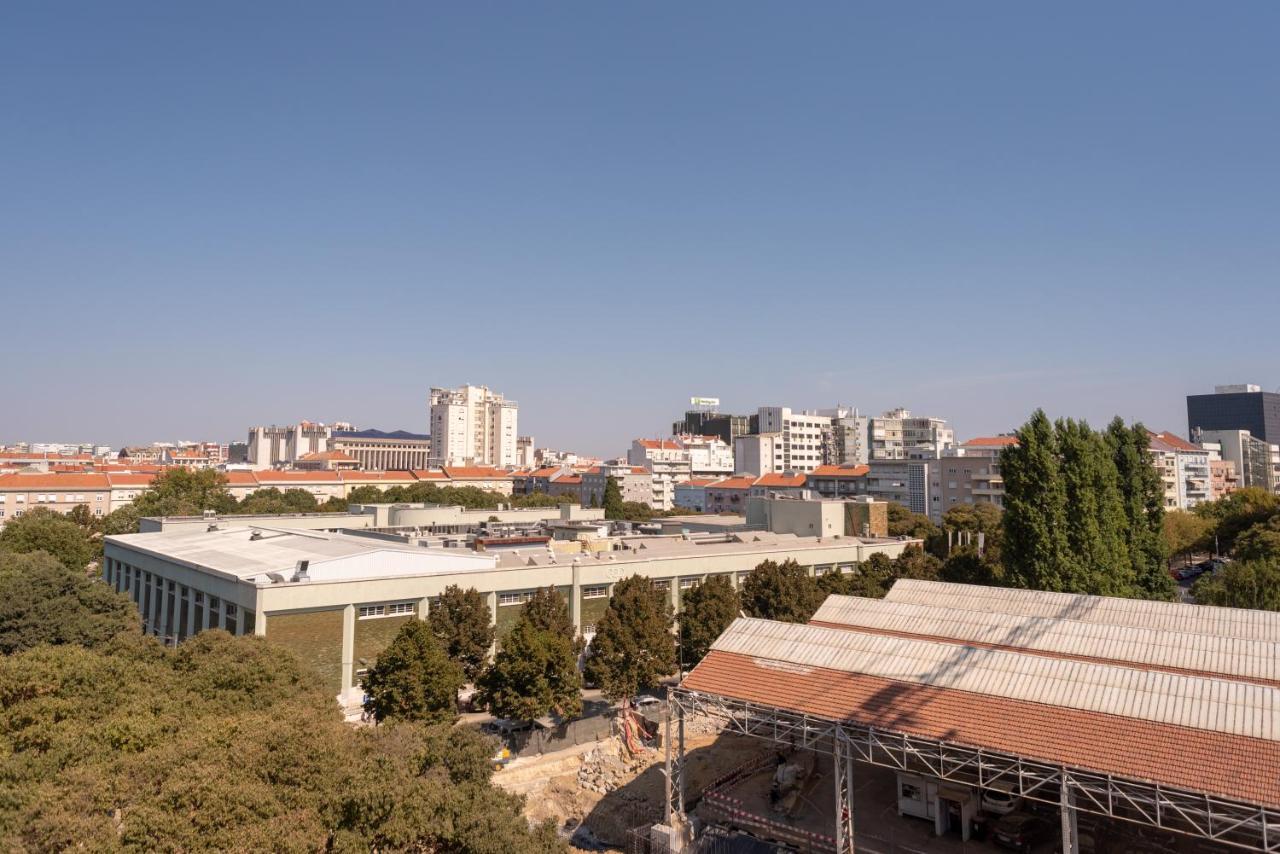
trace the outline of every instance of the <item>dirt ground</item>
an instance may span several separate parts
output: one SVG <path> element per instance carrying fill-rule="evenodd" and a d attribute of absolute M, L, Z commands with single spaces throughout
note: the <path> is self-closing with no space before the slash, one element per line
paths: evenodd
<path fill-rule="evenodd" d="M 660 746 L 631 757 L 616 737 L 592 746 L 516 761 L 494 775 L 493 783 L 526 796 L 526 816 L 532 821 L 551 819 L 586 850 L 619 849 L 625 845 L 628 830 L 661 820 L 665 806 L 665 750 Z M 699 791 L 715 778 L 768 749 L 762 741 L 714 732 L 709 729 L 699 732 L 686 732 L 686 792 Z"/>

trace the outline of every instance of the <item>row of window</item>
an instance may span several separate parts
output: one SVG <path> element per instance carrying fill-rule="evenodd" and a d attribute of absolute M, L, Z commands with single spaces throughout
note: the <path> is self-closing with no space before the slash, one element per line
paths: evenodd
<path fill-rule="evenodd" d="M 358 607 L 358 619 L 364 619 L 411 615 L 415 614 L 415 607 L 413 602 L 394 603 L 362 606 Z"/>

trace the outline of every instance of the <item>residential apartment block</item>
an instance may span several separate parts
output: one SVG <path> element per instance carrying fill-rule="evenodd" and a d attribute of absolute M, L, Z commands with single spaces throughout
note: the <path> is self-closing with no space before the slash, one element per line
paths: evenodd
<path fill-rule="evenodd" d="M 909 410 L 900 408 L 869 420 L 869 460 L 896 460 L 934 458 L 941 456 L 942 452 L 954 445 L 954 433 L 945 419 L 913 416 Z"/>
<path fill-rule="evenodd" d="M 465 385 L 456 389 L 432 388 L 430 392 L 430 422 L 434 459 L 442 465 L 484 465 L 500 467 L 514 467 L 518 464 L 517 443 L 517 427 L 518 405 L 484 386 Z"/>
<path fill-rule="evenodd" d="M 1210 468 L 1211 452 L 1203 447 L 1192 444 L 1166 431 L 1159 433 L 1150 432 L 1149 451 L 1153 465 L 1162 480 L 1164 508 L 1187 510 L 1213 497 Z"/>
<path fill-rule="evenodd" d="M 1280 493 L 1280 445 L 1263 441 L 1244 429 L 1225 430 L 1199 430 L 1193 433 L 1193 440 L 1205 448 L 1217 451 L 1221 459 L 1232 464 L 1240 487 L 1256 487 Z"/>

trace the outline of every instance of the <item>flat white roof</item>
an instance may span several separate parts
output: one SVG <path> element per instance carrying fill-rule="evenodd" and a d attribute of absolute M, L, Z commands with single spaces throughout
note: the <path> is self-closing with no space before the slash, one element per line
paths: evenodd
<path fill-rule="evenodd" d="M 408 577 L 495 569 L 496 557 L 458 549 L 430 549 L 368 538 L 312 531 L 258 527 L 235 527 L 213 531 L 181 529 L 175 531 L 121 535 L 106 538 L 106 542 L 215 574 L 253 583 L 269 583 L 268 573 L 292 574 L 299 561 L 308 561 L 308 577 L 314 581 L 334 581 L 401 576 Z"/>

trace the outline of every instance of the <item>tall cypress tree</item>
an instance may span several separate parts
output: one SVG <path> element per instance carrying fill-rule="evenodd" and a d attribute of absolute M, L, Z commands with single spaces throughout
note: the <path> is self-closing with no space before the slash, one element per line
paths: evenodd
<path fill-rule="evenodd" d="M 1126 426 L 1118 416 L 1107 426 L 1106 437 L 1118 475 L 1118 482 L 1127 522 L 1127 541 L 1136 595 L 1146 598 L 1168 600 L 1173 598 L 1177 588 L 1166 570 L 1167 560 L 1162 532 L 1164 512 L 1162 484 L 1149 454 L 1149 435 L 1142 423 Z"/>
<path fill-rule="evenodd" d="M 1066 496 L 1066 525 L 1068 581 L 1063 589 L 1072 592 L 1106 595 L 1130 595 L 1133 589 L 1133 573 L 1127 545 L 1128 522 L 1121 498 L 1115 464 L 1109 449 L 1101 437 L 1086 422 L 1060 418 L 1056 425 L 1061 462 L 1061 473 Z"/>
<path fill-rule="evenodd" d="M 1018 443 L 1004 449 L 1001 456 L 1001 473 L 1005 484 L 1004 555 L 1007 581 L 1014 586 L 1035 589 L 1060 591 L 1069 589 L 1072 574 L 1066 560 L 1066 496 L 1059 465 L 1057 439 L 1052 425 L 1043 411 L 1038 409 L 1017 432 Z"/>

